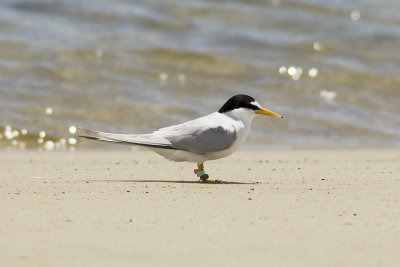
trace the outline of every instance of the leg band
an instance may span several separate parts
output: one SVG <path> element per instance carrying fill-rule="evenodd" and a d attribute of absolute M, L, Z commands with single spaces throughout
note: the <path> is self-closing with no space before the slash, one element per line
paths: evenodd
<path fill-rule="evenodd" d="M 201 177 L 206 174 L 204 170 L 199 170 L 197 173 L 197 177 Z"/>

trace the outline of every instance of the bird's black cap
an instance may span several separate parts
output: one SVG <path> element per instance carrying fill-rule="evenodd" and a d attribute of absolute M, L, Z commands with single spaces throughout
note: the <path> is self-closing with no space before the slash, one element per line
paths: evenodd
<path fill-rule="evenodd" d="M 231 111 L 235 109 L 242 108 L 246 108 L 254 110 L 258 110 L 261 108 L 251 103 L 255 101 L 256 100 L 252 97 L 247 95 L 241 94 L 239 94 L 232 97 L 220 108 L 219 113 L 223 113 Z"/>

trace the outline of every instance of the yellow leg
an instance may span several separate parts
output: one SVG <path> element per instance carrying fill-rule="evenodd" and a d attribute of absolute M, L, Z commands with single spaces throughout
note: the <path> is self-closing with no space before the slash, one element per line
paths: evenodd
<path fill-rule="evenodd" d="M 198 164 L 198 169 L 195 169 L 194 172 L 196 175 L 199 171 L 203 171 L 204 169 L 204 165 L 202 164 Z"/>

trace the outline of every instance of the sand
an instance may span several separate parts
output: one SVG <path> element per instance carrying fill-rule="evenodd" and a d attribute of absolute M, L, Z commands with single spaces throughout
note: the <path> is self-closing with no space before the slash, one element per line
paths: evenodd
<path fill-rule="evenodd" d="M 0 252 L 1 266 L 399 266 L 400 255 L 400 151 L 317 151 L 239 152 L 225 159 L 206 163 L 206 171 L 214 178 L 222 179 L 228 183 L 216 185 L 198 184 L 193 173 L 194 164 L 169 162 L 150 152 L 107 151 L 69 152 L 0 152 Z"/>

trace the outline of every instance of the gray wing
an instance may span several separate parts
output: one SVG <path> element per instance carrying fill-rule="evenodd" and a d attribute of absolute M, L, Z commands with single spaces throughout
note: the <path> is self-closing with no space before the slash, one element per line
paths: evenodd
<path fill-rule="evenodd" d="M 220 126 L 217 127 L 197 129 L 190 131 L 185 131 L 179 135 L 164 136 L 172 145 L 174 148 L 191 152 L 199 154 L 204 154 L 208 153 L 221 151 L 227 149 L 235 142 L 236 138 L 236 133 L 228 130 Z"/>

